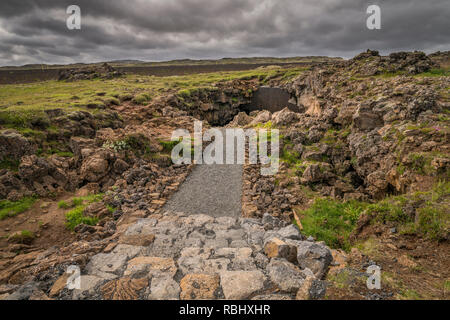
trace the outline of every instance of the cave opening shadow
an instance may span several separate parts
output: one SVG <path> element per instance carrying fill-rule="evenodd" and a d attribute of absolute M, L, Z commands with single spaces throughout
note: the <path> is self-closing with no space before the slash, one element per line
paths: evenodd
<path fill-rule="evenodd" d="M 280 111 L 287 107 L 294 112 L 301 112 L 301 110 L 296 104 L 292 103 L 294 99 L 291 96 L 289 92 L 282 88 L 278 87 L 274 87 L 262 86 L 258 90 L 254 92 L 251 103 L 242 106 L 241 109 L 248 114 L 254 111 L 258 111 L 265 110 L 269 111 L 273 113 Z"/>

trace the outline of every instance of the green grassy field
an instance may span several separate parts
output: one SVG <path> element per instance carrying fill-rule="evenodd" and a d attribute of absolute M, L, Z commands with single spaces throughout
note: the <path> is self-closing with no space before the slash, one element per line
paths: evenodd
<path fill-rule="evenodd" d="M 86 109 L 91 104 L 100 106 L 110 104 L 117 104 L 124 100 L 134 99 L 135 104 L 147 104 L 154 98 L 171 91 L 176 93 L 211 87 L 218 82 L 240 79 L 249 79 L 256 78 L 263 83 L 274 77 L 279 77 L 286 81 L 300 74 L 305 68 L 259 68 L 250 71 L 222 72 L 181 76 L 162 77 L 135 75 L 127 75 L 123 77 L 109 80 L 98 79 L 94 80 L 85 80 L 73 82 L 55 81 L 49 81 L 27 84 L 0 85 L 0 125 L 7 128 L 28 127 L 31 119 L 44 114 L 44 111 L 59 108 L 67 112 Z"/>

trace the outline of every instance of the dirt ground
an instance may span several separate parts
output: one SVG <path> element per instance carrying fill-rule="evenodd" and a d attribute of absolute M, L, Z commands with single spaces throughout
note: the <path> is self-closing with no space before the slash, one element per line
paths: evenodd
<path fill-rule="evenodd" d="M 35 249 L 47 249 L 55 245 L 61 246 L 65 246 L 75 241 L 76 236 L 65 227 L 65 214 L 67 210 L 58 208 L 58 201 L 64 200 L 69 201 L 73 196 L 73 194 L 66 194 L 56 199 L 42 199 L 36 202 L 29 210 L 14 217 L 8 218 L 0 221 L 0 250 L 5 248 L 10 245 L 7 241 L 7 237 L 15 232 L 27 230 L 32 232 L 36 236 L 31 246 Z"/>
<path fill-rule="evenodd" d="M 347 256 L 347 266 L 341 271 L 331 270 L 328 278 L 330 285 L 327 291 L 327 299 L 333 300 L 380 299 L 406 299 L 410 300 L 421 299 L 428 299 L 445 300 L 450 299 L 450 246 L 448 242 L 441 243 L 428 241 L 412 236 L 393 234 L 388 230 L 378 230 L 367 231 L 364 235 L 364 239 Z M 360 275 L 365 273 L 368 266 L 375 263 L 381 268 L 381 290 L 368 290 L 366 282 L 368 277 Z"/>

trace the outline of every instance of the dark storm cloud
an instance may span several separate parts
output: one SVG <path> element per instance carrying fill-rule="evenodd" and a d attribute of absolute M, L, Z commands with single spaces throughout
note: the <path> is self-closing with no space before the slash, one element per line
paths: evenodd
<path fill-rule="evenodd" d="M 438 50 L 449 50 L 450 42 L 450 6 L 447 0 L 320 0 L 89 0 L 1 0 L 0 5 L 0 65 L 15 65 L 27 63 L 57 63 L 88 62 L 117 59 L 162 60 L 184 58 L 213 58 L 247 56 L 273 56 L 328 55 L 349 57 L 368 48 L 380 50 L 384 53 L 400 50 L 423 50 L 427 52 Z M 82 13 L 82 31 L 71 31 L 66 28 L 66 7 L 72 4 L 80 5 Z M 379 4 L 382 10 L 382 30 L 371 31 L 366 28 L 366 10 L 369 4 Z"/>

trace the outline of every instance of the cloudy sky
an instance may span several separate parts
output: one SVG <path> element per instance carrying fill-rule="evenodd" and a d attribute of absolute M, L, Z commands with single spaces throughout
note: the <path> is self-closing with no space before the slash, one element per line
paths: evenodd
<path fill-rule="evenodd" d="M 148 61 L 156 61 L 187 58 L 197 59 L 231 57 L 324 55 L 350 57 L 369 48 L 379 50 L 383 53 L 402 50 L 422 50 L 428 53 L 439 50 L 450 50 L 450 0 L 67 0 L 0 0 L 0 65 L 19 65 L 31 63 L 65 63 L 106 61 L 120 59 L 138 59 Z M 370 31 L 366 27 L 366 10 L 369 4 L 379 4 L 382 12 L 382 29 Z M 82 30 L 68 30 L 66 26 L 66 9 L 72 3 L 82 8 Z"/>

